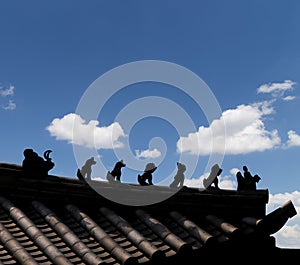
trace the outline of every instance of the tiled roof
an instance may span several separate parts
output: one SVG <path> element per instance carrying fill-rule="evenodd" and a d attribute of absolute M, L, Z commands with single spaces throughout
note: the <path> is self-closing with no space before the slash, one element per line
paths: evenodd
<path fill-rule="evenodd" d="M 265 207 L 268 202 L 268 190 L 260 190 L 249 192 L 240 192 L 229 190 L 204 190 L 185 188 L 164 202 L 146 206 L 127 206 L 112 202 L 99 195 L 85 183 L 77 179 L 51 176 L 41 180 L 20 177 L 20 166 L 1 163 L 0 168 L 0 264 L 146 264 L 197 264 L 206 260 L 215 261 L 230 260 L 239 253 L 247 254 L 249 250 L 254 251 L 255 255 L 249 255 L 248 261 L 256 255 L 269 252 L 276 258 L 280 252 L 272 235 L 281 229 L 290 218 L 297 214 L 290 200 L 269 214 L 265 214 Z M 110 185 L 101 183 L 108 189 Z M 162 191 L 167 192 L 168 188 L 164 187 Z M 133 185 L 133 189 L 141 188 Z"/>

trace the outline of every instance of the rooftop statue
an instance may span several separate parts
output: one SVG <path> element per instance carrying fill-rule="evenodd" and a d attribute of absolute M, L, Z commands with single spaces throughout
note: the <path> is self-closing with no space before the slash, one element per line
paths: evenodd
<path fill-rule="evenodd" d="M 244 175 L 244 177 L 240 171 L 236 173 L 237 183 L 238 183 L 237 188 L 238 191 L 245 190 L 256 190 L 256 185 L 261 179 L 256 173 L 253 177 L 252 175 L 249 171 L 247 167 L 248 166 L 243 166 Z"/>
<path fill-rule="evenodd" d="M 145 168 L 144 172 L 141 176 L 139 173 L 138 178 L 138 180 L 139 184 L 143 186 L 148 185 L 153 185 L 152 178 L 152 174 L 157 168 L 154 163 L 148 163 Z"/>
<path fill-rule="evenodd" d="M 114 167 L 112 171 L 108 171 L 107 174 L 107 178 L 108 182 L 112 183 L 117 182 L 115 181 L 121 182 L 121 173 L 122 175 L 121 169 L 127 165 L 122 161 L 124 160 L 121 160 L 117 162 Z"/>
<path fill-rule="evenodd" d="M 206 178 L 204 178 L 203 183 L 204 187 L 207 189 L 216 188 L 214 189 L 219 189 L 218 182 L 218 177 L 222 172 L 223 171 L 219 166 L 218 164 L 214 164 L 211 169 L 210 175 Z M 214 184 L 214 187 L 210 186 L 213 184 Z"/>
<path fill-rule="evenodd" d="M 177 162 L 177 172 L 172 183 L 170 185 L 171 188 L 182 188 L 184 183 L 185 176 L 184 173 L 186 170 L 186 166 L 184 164 Z"/>
<path fill-rule="evenodd" d="M 47 150 L 43 153 L 44 158 L 40 157 L 37 153 L 33 151 L 33 149 L 28 148 L 23 151 L 24 159 L 22 163 L 22 172 L 23 176 L 33 178 L 42 178 L 48 175 L 48 173 L 54 166 L 55 165 L 50 157 L 50 152 L 51 154 L 52 150 Z"/>
<path fill-rule="evenodd" d="M 96 160 L 95 162 L 94 157 L 90 157 L 90 158 L 86 160 L 85 164 L 82 166 L 81 171 L 79 168 L 77 171 L 77 177 L 81 180 L 85 181 L 85 179 L 90 180 L 91 180 L 92 166 L 96 164 Z"/>

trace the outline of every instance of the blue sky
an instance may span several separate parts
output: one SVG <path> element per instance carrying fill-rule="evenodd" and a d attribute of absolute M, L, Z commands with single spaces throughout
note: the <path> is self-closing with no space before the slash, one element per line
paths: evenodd
<path fill-rule="evenodd" d="M 1 138 L 0 161 L 21 164 L 23 159 L 23 150 L 29 146 L 41 155 L 45 149 L 53 149 L 52 157 L 56 167 L 50 173 L 74 178 L 78 167 L 71 142 L 87 151 L 91 139 L 88 135 L 88 127 L 98 135 L 97 158 L 110 171 L 127 141 L 138 166 L 134 168 L 126 167 L 123 171 L 123 181 L 136 182 L 136 177 L 147 161 L 153 161 L 159 166 L 154 175 L 154 183 L 158 183 L 168 176 L 172 177 L 178 160 L 197 161 L 196 169 L 190 172 L 187 165 L 186 186 L 201 186 L 211 153 L 220 154 L 219 146 L 225 145 L 220 184 L 222 188 L 236 188 L 235 173 L 246 164 L 252 173 L 262 176 L 257 188 L 269 188 L 270 194 L 269 211 L 291 199 L 300 213 L 300 185 L 299 172 L 300 142 L 300 126 L 298 119 L 300 108 L 299 77 L 300 61 L 300 5 L 299 1 L 137 1 L 53 1 L 45 2 L 28 0 L 23 2 L 11 1 L 0 1 L 0 100 Z M 153 82 L 145 82 L 129 85 L 109 98 L 94 121 L 86 120 L 75 111 L 84 94 L 94 81 L 109 71 L 120 66 L 143 60 L 154 60 L 168 62 L 185 68 L 199 76 L 207 85 L 215 97 L 220 107 L 220 116 L 210 123 L 199 105 L 193 99 L 193 93 L 188 95 L 178 88 L 165 84 Z M 276 237 L 279 246 L 300 248 L 300 218 L 296 215 Z M 171 110 L 179 106 L 194 123 L 195 130 L 180 125 L 170 118 L 164 119 L 148 114 L 161 109 L 163 116 L 167 111 L 162 106 L 168 102 L 153 99 L 166 99 L 173 103 Z M 143 99 L 153 107 L 135 105 L 133 109 L 138 113 L 146 112 L 142 120 L 137 120 L 129 131 L 120 117 L 134 104 L 143 103 Z M 82 141 L 70 137 L 70 124 L 75 121 L 82 133 Z M 217 147 L 210 149 L 211 130 L 215 130 Z M 226 124 L 226 137 L 218 134 L 221 124 Z M 94 177 L 104 177 L 96 165 L 93 169 Z M 108 89 L 101 87 L 99 93 Z M 114 139 L 111 143 L 112 130 Z"/>

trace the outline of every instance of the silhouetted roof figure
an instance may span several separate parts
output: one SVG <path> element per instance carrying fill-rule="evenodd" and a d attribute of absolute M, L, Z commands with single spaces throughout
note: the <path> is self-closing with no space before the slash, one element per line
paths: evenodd
<path fill-rule="evenodd" d="M 244 177 L 240 171 L 236 173 L 237 183 L 238 183 L 237 188 L 238 191 L 245 190 L 256 190 L 256 183 L 258 183 L 261 179 L 257 174 L 253 176 L 252 175 L 249 171 L 247 167 L 248 166 L 243 166 L 244 175 Z"/>
<path fill-rule="evenodd" d="M 77 172 L 77 176 L 80 180 L 85 181 L 85 179 L 91 180 L 92 166 L 96 164 L 96 160 L 95 162 L 94 157 L 90 157 L 90 158 L 86 160 L 85 164 L 82 167 L 80 171 L 78 168 Z"/>
<path fill-rule="evenodd" d="M 185 176 L 184 173 L 186 170 L 186 166 L 184 164 L 177 162 L 177 172 L 172 183 L 170 185 L 171 188 L 182 188 L 184 183 Z"/>
<path fill-rule="evenodd" d="M 44 158 L 40 157 L 37 153 L 33 151 L 33 149 L 28 148 L 23 151 L 24 159 L 22 163 L 22 172 L 23 176 L 27 177 L 36 178 L 42 178 L 48 175 L 48 171 L 50 171 L 54 166 L 55 165 L 50 157 L 50 152 L 51 154 L 52 150 L 46 150 L 43 155 L 44 155 Z"/>
<path fill-rule="evenodd" d="M 219 189 L 218 184 L 218 177 L 222 172 L 223 171 L 219 166 L 218 164 L 214 164 L 211 169 L 210 176 L 209 174 L 208 178 L 204 178 L 203 183 L 204 187 L 207 189 L 213 188 L 212 187 L 211 185 L 214 184 L 214 188 Z"/>
<path fill-rule="evenodd" d="M 247 167 L 248 166 L 243 166 L 244 176 L 245 180 L 249 180 L 253 177 L 252 176 Z"/>
<path fill-rule="evenodd" d="M 123 160 L 121 160 L 117 162 L 114 167 L 112 171 L 108 171 L 107 174 L 107 180 L 111 183 L 117 182 L 115 181 L 121 182 L 121 173 L 122 175 L 121 169 L 126 166 L 126 165 Z"/>
<path fill-rule="evenodd" d="M 139 184 L 143 186 L 148 185 L 153 185 L 152 178 L 152 174 L 157 168 L 154 163 L 148 163 L 145 168 L 144 173 L 142 175 L 138 175 L 138 180 Z"/>

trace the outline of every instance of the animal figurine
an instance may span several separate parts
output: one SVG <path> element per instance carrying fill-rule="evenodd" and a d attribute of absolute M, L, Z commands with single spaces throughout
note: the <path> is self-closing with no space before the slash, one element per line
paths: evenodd
<path fill-rule="evenodd" d="M 42 178 L 47 176 L 49 171 L 55 166 L 55 165 L 50 157 L 50 152 L 51 154 L 52 150 L 46 150 L 43 155 L 44 155 L 44 158 L 40 157 L 37 153 L 33 151 L 33 149 L 28 148 L 23 151 L 24 159 L 22 163 L 22 172 L 23 176 L 34 178 Z"/>
<path fill-rule="evenodd" d="M 145 168 L 144 172 L 141 176 L 139 173 L 138 178 L 138 180 L 139 184 L 143 186 L 148 185 L 153 185 L 152 178 L 152 174 L 157 168 L 154 163 L 148 163 Z"/>
<path fill-rule="evenodd" d="M 210 189 L 214 187 L 210 186 L 213 184 L 215 189 L 219 189 L 218 182 L 218 177 L 222 172 L 223 171 L 219 166 L 218 164 L 214 164 L 211 169 L 210 175 L 208 177 L 203 179 L 203 184 L 206 189 Z"/>
<path fill-rule="evenodd" d="M 176 163 L 177 165 L 177 172 L 172 183 L 170 185 L 171 188 L 182 188 L 183 186 L 184 181 L 185 177 L 184 173 L 186 170 L 186 166 L 183 164 L 178 162 Z"/>
<path fill-rule="evenodd" d="M 116 181 L 121 182 L 121 173 L 122 175 L 121 169 L 126 166 L 126 165 L 123 160 L 121 160 L 117 162 L 114 167 L 112 171 L 108 171 L 107 174 L 107 180 L 111 183 L 112 183 Z"/>
<path fill-rule="evenodd" d="M 90 157 L 90 158 L 86 160 L 85 164 L 82 166 L 81 170 L 78 169 L 77 173 L 77 177 L 82 180 L 88 179 L 86 180 L 91 180 L 92 166 L 96 164 L 96 160 L 95 162 L 94 157 Z"/>

